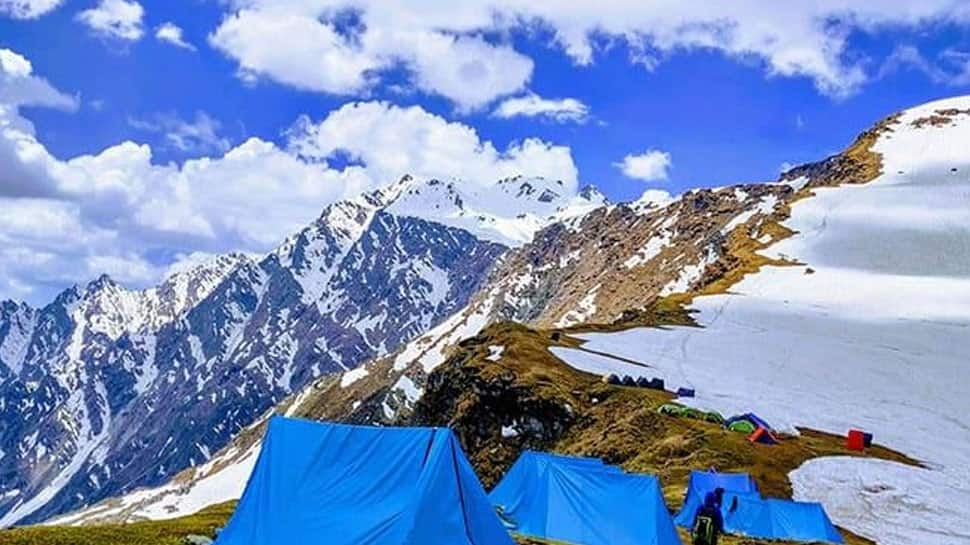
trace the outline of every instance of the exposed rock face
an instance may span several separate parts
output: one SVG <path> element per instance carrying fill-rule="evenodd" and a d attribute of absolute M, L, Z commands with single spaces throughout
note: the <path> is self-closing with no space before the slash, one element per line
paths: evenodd
<path fill-rule="evenodd" d="M 543 229 L 532 243 L 510 253 L 491 276 L 488 286 L 495 301 L 491 307 L 497 318 L 523 322 L 542 327 L 564 327 L 585 323 L 610 323 L 618 319 L 624 311 L 648 306 L 662 296 L 696 290 L 710 280 L 704 273 L 727 255 L 732 232 L 736 229 L 761 237 L 763 227 L 784 217 L 783 205 L 795 192 L 786 184 L 754 184 L 717 190 L 696 190 L 668 203 L 639 203 L 602 208 L 584 217 Z"/>
<path fill-rule="evenodd" d="M 391 187 L 329 206 L 317 220 L 260 260 L 241 255 L 223 256 L 175 274 L 153 289 L 128 290 L 105 276 L 82 288 L 70 288 L 42 310 L 7 301 L 0 310 L 0 444 L 14 446 L 0 456 L 0 525 L 37 521 L 140 486 L 160 484 L 187 466 L 201 464 L 270 407 L 319 376 L 348 370 L 365 361 L 388 354 L 465 306 L 506 247 L 483 236 L 504 225 L 519 237 L 573 209 L 598 205 L 585 197 L 566 198 L 553 190 L 557 182 L 535 179 L 505 179 L 496 185 L 499 202 L 485 189 L 465 195 L 456 184 L 405 178 Z M 446 210 L 454 212 L 450 221 L 434 221 Z"/>

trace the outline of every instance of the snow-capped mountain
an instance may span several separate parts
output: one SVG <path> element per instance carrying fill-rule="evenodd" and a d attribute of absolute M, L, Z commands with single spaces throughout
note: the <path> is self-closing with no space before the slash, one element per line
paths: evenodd
<path fill-rule="evenodd" d="M 469 187 L 456 181 L 446 182 L 434 180 L 422 186 L 411 186 L 402 190 L 399 198 L 389 206 L 388 211 L 397 215 L 420 217 L 467 230 L 483 240 L 489 240 L 512 247 L 521 245 L 530 241 L 535 232 L 554 221 L 581 216 L 606 203 L 605 197 L 590 185 L 571 198 L 563 197 L 566 192 L 562 182 L 539 178 L 526 179 L 520 176 L 501 180 L 491 187 Z"/>
<path fill-rule="evenodd" d="M 318 376 L 352 369 L 363 361 L 386 354 L 463 308 L 507 245 L 519 243 L 541 226 L 603 204 L 602 197 L 591 190 L 571 199 L 555 191 L 561 183 L 539 179 L 504 179 L 491 188 L 471 189 L 460 183 L 405 178 L 386 188 L 328 206 L 318 219 L 261 259 L 242 255 L 221 256 L 181 269 L 154 288 L 130 291 L 105 275 L 84 287 L 69 288 L 43 309 L 7 301 L 0 310 L 0 444 L 15 446 L 0 456 L 0 525 L 39 520 L 139 486 L 158 484 L 185 467 L 204 462 L 240 430 L 278 401 Z"/>
<path fill-rule="evenodd" d="M 393 353 L 337 377 L 316 382 L 275 407 L 278 412 L 310 417 L 386 423 L 405 417 L 429 385 L 444 379 L 434 371 L 445 362 L 450 348 L 495 321 L 514 320 L 546 328 L 609 323 L 606 333 L 567 332 L 586 340 L 585 351 L 567 347 L 552 350 L 564 364 L 595 373 L 647 374 L 697 389 L 696 404 L 730 412 L 758 411 L 780 427 L 809 426 L 839 434 L 856 425 L 875 432 L 879 442 L 927 463 L 925 469 L 878 460 L 845 457 L 813 459 L 790 475 L 797 497 L 821 501 L 841 526 L 882 543 L 964 543 L 970 535 L 966 463 L 968 382 L 962 379 L 970 356 L 970 286 L 970 209 L 967 201 L 970 167 L 970 96 L 916 107 L 888 118 L 866 131 L 843 153 L 787 171 L 777 182 L 692 191 L 674 199 L 604 207 L 540 230 L 532 242 L 507 252 L 466 307 Z M 191 469 L 163 487 L 136 491 L 60 521 L 70 523 L 107 519 L 164 518 L 188 513 L 204 505 L 237 497 L 259 450 L 258 431 L 248 430 L 206 465 Z M 629 365 L 631 360 L 651 362 L 649 369 Z M 639 327 L 663 321 L 668 327 Z"/>

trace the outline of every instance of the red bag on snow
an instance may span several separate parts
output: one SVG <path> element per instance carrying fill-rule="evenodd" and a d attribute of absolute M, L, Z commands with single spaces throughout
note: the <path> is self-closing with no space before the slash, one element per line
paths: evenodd
<path fill-rule="evenodd" d="M 855 451 L 864 451 L 865 447 L 865 442 L 864 433 L 859 430 L 852 429 L 847 433 L 846 445 L 847 449 Z"/>

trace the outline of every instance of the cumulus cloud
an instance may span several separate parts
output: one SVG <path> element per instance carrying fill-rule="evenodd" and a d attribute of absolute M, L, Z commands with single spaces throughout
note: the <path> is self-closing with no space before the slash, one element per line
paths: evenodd
<path fill-rule="evenodd" d="M 0 94 L 8 102 L 0 104 L 0 297 L 26 298 L 39 304 L 71 283 L 83 283 L 104 272 L 137 287 L 159 280 L 173 264 L 197 254 L 236 251 L 264 253 L 317 216 L 325 205 L 392 182 L 407 172 L 420 176 L 457 177 L 465 183 L 485 183 L 516 174 L 540 175 L 563 180 L 570 188 L 576 188 L 577 172 L 568 148 L 529 138 L 500 149 L 480 137 L 474 128 L 430 113 L 418 107 L 402 108 L 378 101 L 346 104 L 318 121 L 302 118 L 289 130 L 287 148 L 254 137 L 232 148 L 219 136 L 217 123 L 200 111 L 192 122 L 166 115 L 143 121 L 145 130 L 156 130 L 174 145 L 191 147 L 207 141 L 214 154 L 177 163 L 157 164 L 151 146 L 126 141 L 95 153 L 62 160 L 51 155 L 18 109 L 21 105 L 43 105 L 69 109 L 77 103 L 33 74 L 28 60 L 10 51 L 0 50 Z M 22 93 L 25 85 L 45 92 Z M 353 157 L 350 165 L 332 159 Z"/>
<path fill-rule="evenodd" d="M 302 157 L 321 161 L 340 152 L 366 165 L 368 173 L 380 180 L 393 179 L 406 172 L 421 177 L 456 177 L 472 183 L 490 183 L 500 178 L 517 174 L 526 174 L 562 180 L 569 190 L 576 190 L 578 175 L 569 148 L 550 144 L 533 138 L 514 143 L 500 151 L 489 141 L 483 141 L 474 128 L 461 123 L 450 122 L 417 106 L 404 108 L 381 102 L 360 102 L 345 105 L 329 114 L 321 123 L 315 123 L 304 117 L 290 131 L 290 150 Z"/>
<path fill-rule="evenodd" d="M 7 49 L 0 49 L 0 196 L 35 196 L 51 194 L 55 184 L 48 169 L 53 159 L 33 137 L 34 129 L 31 123 L 19 115 L 19 107 L 24 106 L 39 106 L 71 111 L 78 107 L 78 100 L 53 88 L 47 81 L 34 75 L 30 61 L 17 53 Z"/>
<path fill-rule="evenodd" d="M 63 0 L 0 0 L 0 14 L 9 16 L 15 19 L 35 19 L 53 10 L 63 3 Z"/>
<path fill-rule="evenodd" d="M 143 36 L 144 32 L 143 24 L 144 10 L 141 4 L 133 0 L 101 0 L 97 6 L 80 12 L 77 16 L 77 20 L 87 26 L 93 33 L 104 38 L 115 39 L 125 41 L 137 41 Z"/>
<path fill-rule="evenodd" d="M 160 41 L 165 42 L 180 48 L 195 51 L 196 47 L 184 39 L 182 28 L 170 22 L 165 22 L 157 27 L 155 31 L 155 37 Z"/>
<path fill-rule="evenodd" d="M 614 164 L 628 177 L 645 181 L 662 181 L 668 179 L 668 170 L 672 167 L 672 162 L 670 154 L 663 151 L 653 149 L 649 149 L 640 154 L 630 154 L 625 156 L 622 161 Z"/>
<path fill-rule="evenodd" d="M 129 124 L 136 129 L 162 134 L 167 144 L 176 150 L 183 153 L 201 153 L 224 152 L 230 148 L 230 141 L 219 134 L 222 127 L 220 122 L 202 111 L 197 111 L 193 120 L 187 121 L 173 113 L 163 114 L 158 114 L 149 119 L 129 119 Z"/>
<path fill-rule="evenodd" d="M 400 20 L 391 13 L 359 10 L 353 5 L 321 5 L 318 9 L 287 2 L 244 2 L 239 10 L 227 17 L 210 37 L 212 45 L 239 61 L 240 75 L 250 81 L 263 75 L 298 88 L 342 95 L 363 94 L 379 81 L 381 73 L 400 66 L 411 72 L 413 85 L 419 89 L 450 98 L 463 112 L 480 108 L 497 97 L 521 91 L 531 76 L 534 61 L 506 45 L 491 43 L 478 34 L 457 34 L 435 30 L 406 13 Z M 346 25 L 346 18 L 358 14 L 362 19 L 360 26 Z M 274 35 L 272 47 L 266 39 Z"/>
<path fill-rule="evenodd" d="M 8 49 L 0 49 L 0 103 L 9 107 L 30 106 L 41 106 L 69 110 L 75 110 L 78 106 L 78 100 L 55 89 L 44 79 L 33 75 L 33 67 L 29 60 L 15 52 Z"/>
<path fill-rule="evenodd" d="M 515 117 L 540 117 L 550 119 L 560 123 L 572 122 L 579 123 L 585 123 L 589 115 L 589 109 L 587 105 L 575 98 L 549 99 L 543 98 L 533 92 L 523 96 L 508 98 L 502 101 L 492 113 L 496 117 L 507 119 Z"/>
<path fill-rule="evenodd" d="M 913 26 L 930 22 L 970 20 L 970 8 L 948 0 L 872 2 L 868 0 L 780 3 L 745 0 L 734 2 L 645 2 L 634 0 L 595 2 L 503 0 L 468 0 L 443 9 L 434 3 L 391 0 L 227 0 L 231 10 L 209 38 L 213 45 L 238 62 L 240 74 L 250 81 L 263 76 L 303 89 L 339 94 L 365 93 L 380 83 L 385 74 L 405 70 L 415 88 L 450 99 L 463 110 L 475 109 L 525 88 L 532 74 L 532 59 L 515 50 L 508 39 L 509 31 L 531 32 L 536 26 L 549 31 L 531 35 L 552 35 L 552 43 L 579 65 L 595 63 L 598 43 L 622 41 L 630 47 L 630 62 L 651 70 L 672 52 L 696 49 L 714 50 L 745 62 L 757 61 L 769 76 L 810 78 L 821 93 L 840 98 L 854 93 L 869 77 L 858 55 L 848 49 L 847 36 L 852 32 L 873 32 L 886 27 Z"/>

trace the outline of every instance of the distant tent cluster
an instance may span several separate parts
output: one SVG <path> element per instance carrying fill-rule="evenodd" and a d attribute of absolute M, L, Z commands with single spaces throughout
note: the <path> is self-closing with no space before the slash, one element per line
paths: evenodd
<path fill-rule="evenodd" d="M 778 439 L 772 427 L 765 421 L 753 413 L 746 413 L 725 419 L 721 414 L 715 411 L 704 411 L 676 403 L 667 403 L 658 408 L 658 412 L 669 416 L 690 418 L 718 424 L 733 432 L 746 434 L 751 442 L 755 442 L 763 444 L 778 444 Z"/>
<path fill-rule="evenodd" d="M 275 416 L 270 420 L 262 450 L 234 514 L 217 538 L 216 545 L 277 545 L 281 543 L 344 545 L 514 545 L 509 532 L 580 545 L 680 545 L 675 525 L 692 526 L 694 513 L 708 492 L 720 487 L 728 491 L 732 509 L 724 511 L 726 530 L 753 537 L 842 543 L 841 538 L 819 505 L 761 498 L 753 479 L 742 474 L 692 473 L 685 505 L 674 520 L 667 509 L 659 480 L 655 476 L 628 473 L 597 458 L 570 457 L 526 450 L 488 496 L 452 432 L 446 428 L 383 428 L 324 423 Z"/>
<path fill-rule="evenodd" d="M 693 527 L 695 514 L 707 495 L 720 488 L 725 492 L 721 507 L 725 532 L 760 539 L 843 544 L 843 539 L 820 504 L 762 497 L 755 482 L 749 475 L 741 473 L 722 473 L 693 471 L 689 478 L 687 494 L 682 508 L 675 518 L 676 525 L 689 528 Z"/>
<path fill-rule="evenodd" d="M 681 417 L 695 419 L 723 425 L 724 419 L 722 415 L 715 411 L 705 411 L 675 403 L 666 403 L 659 408 L 657 412 L 670 416 Z"/>
<path fill-rule="evenodd" d="M 615 374 L 603 375 L 602 381 L 608 384 L 645 388 L 662 391 L 665 391 L 665 380 L 658 378 L 654 378 L 648 379 L 643 377 L 634 378 L 628 374 L 621 377 Z"/>
<path fill-rule="evenodd" d="M 649 379 L 642 377 L 634 378 L 629 375 L 620 376 L 615 374 L 602 375 L 602 381 L 607 384 L 646 388 L 663 391 L 666 391 L 666 385 L 664 380 L 656 377 Z M 686 398 L 695 396 L 695 392 L 694 388 L 680 387 L 675 391 L 671 391 L 679 397 Z"/>

